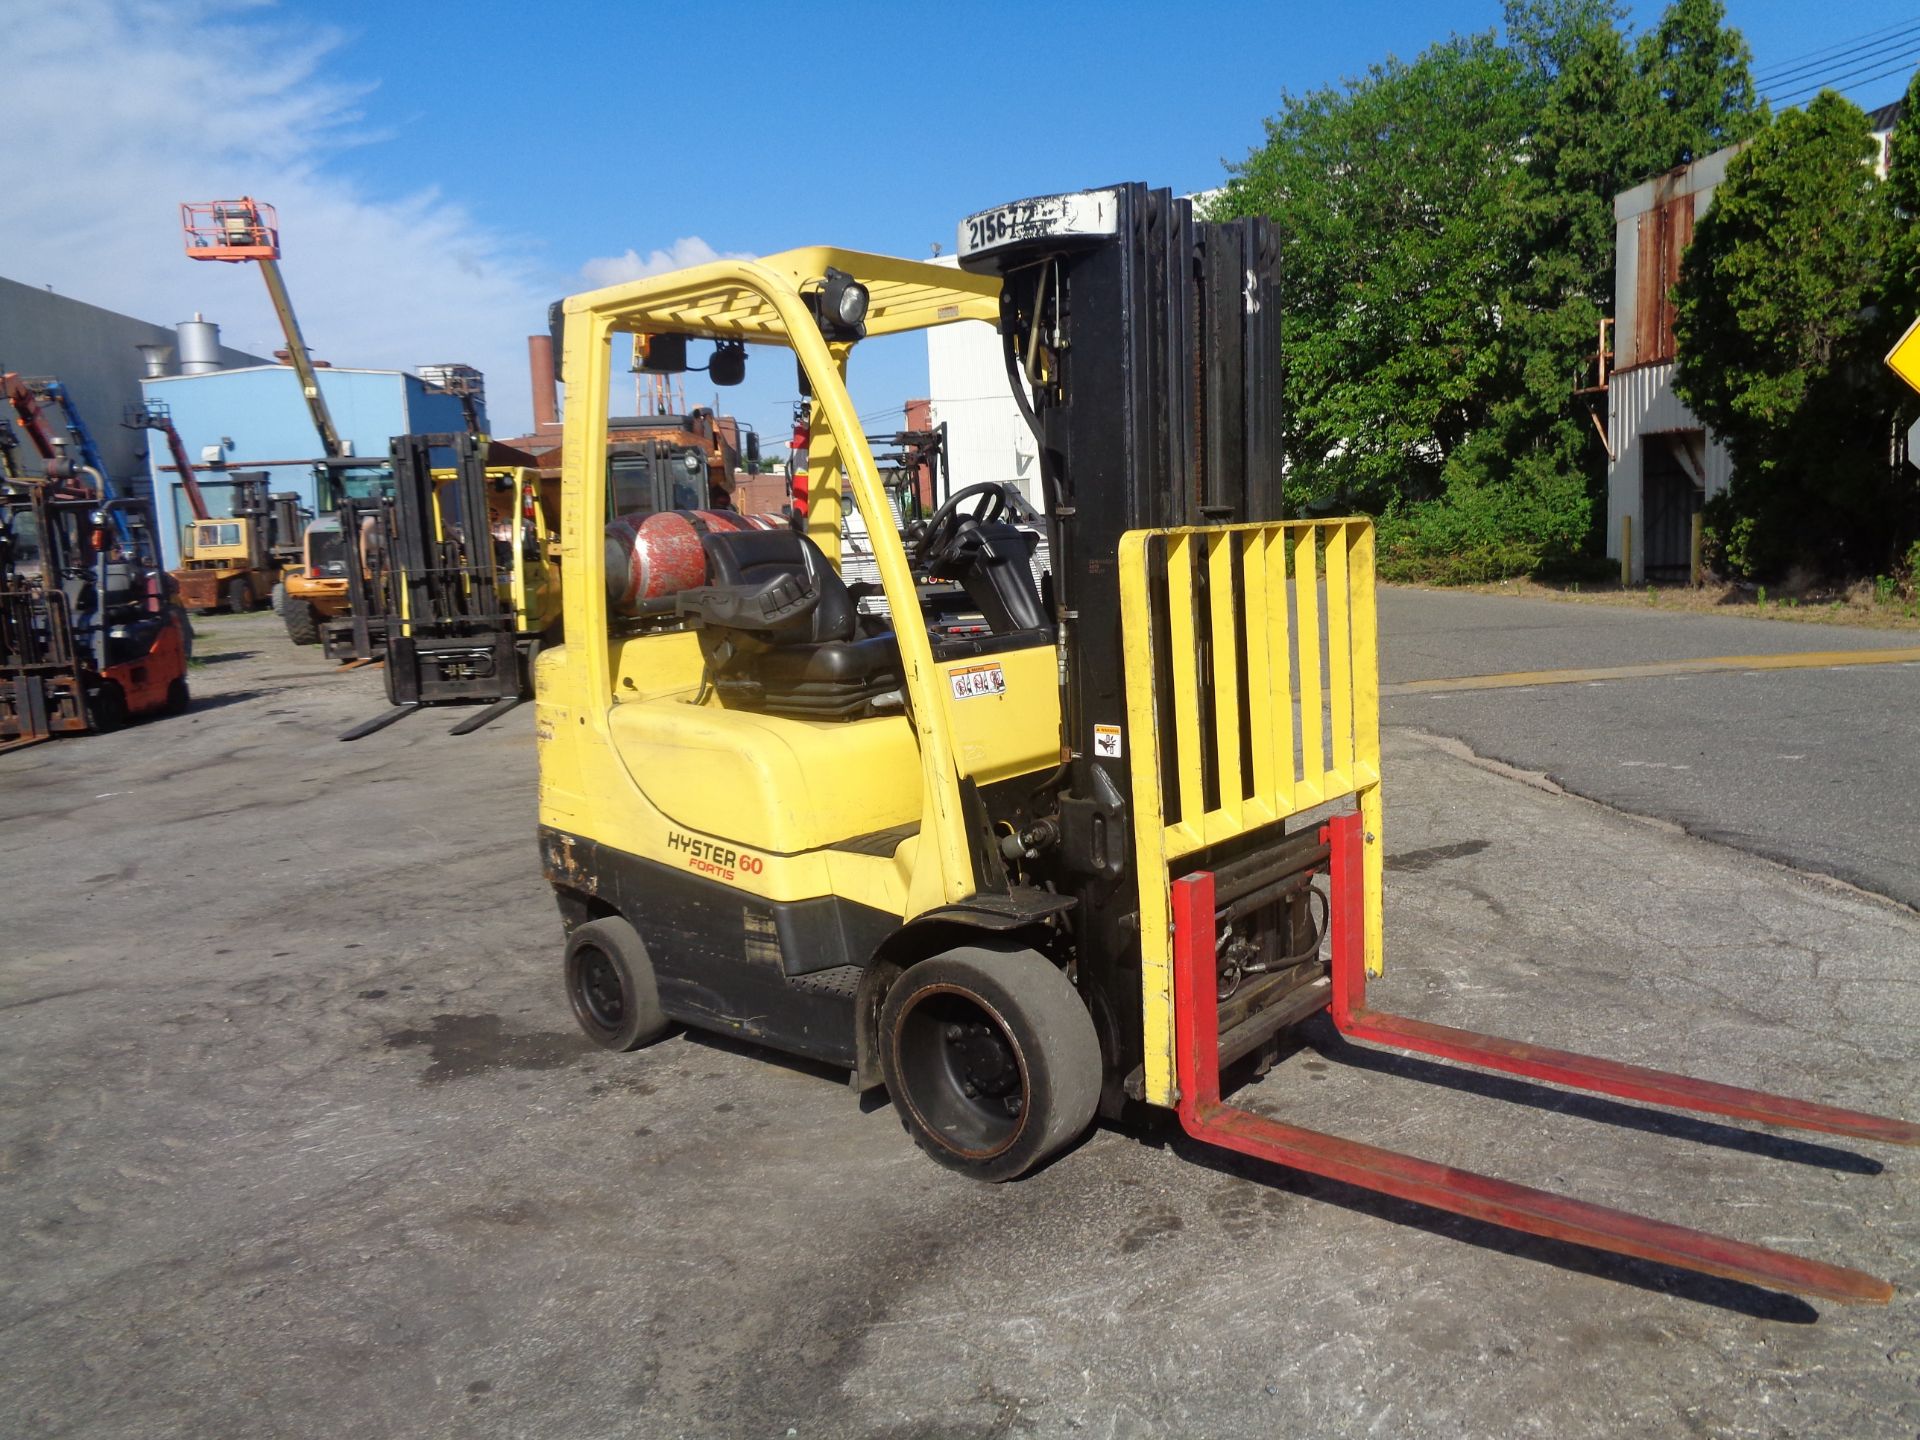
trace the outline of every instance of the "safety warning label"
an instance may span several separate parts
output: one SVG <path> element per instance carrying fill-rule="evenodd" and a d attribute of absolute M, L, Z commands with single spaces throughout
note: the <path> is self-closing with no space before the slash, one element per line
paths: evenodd
<path fill-rule="evenodd" d="M 951 692 L 956 700 L 1004 694 L 1006 690 L 1006 682 L 1003 668 L 998 662 L 957 669 L 949 673 Z"/>

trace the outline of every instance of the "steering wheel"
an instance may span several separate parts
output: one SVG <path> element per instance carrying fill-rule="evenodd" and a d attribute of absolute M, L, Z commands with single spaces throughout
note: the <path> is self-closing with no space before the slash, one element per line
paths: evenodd
<path fill-rule="evenodd" d="M 941 559 L 950 559 L 949 552 L 972 522 L 973 529 L 1009 520 L 1025 523 L 1037 522 L 1039 517 L 1017 486 L 1009 482 L 986 481 L 969 485 L 954 493 L 928 518 L 918 538 L 913 559 L 920 568 L 933 568 Z M 968 500 L 977 502 L 971 510 L 963 508 Z"/>

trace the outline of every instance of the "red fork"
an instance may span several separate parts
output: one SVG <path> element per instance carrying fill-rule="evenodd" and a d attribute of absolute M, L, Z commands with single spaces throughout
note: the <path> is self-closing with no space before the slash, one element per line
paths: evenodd
<path fill-rule="evenodd" d="M 1596 1093 L 1769 1124 L 1901 1145 L 1920 1145 L 1920 1125 L 1454 1028 L 1367 1009 L 1363 947 L 1362 849 L 1366 842 L 1361 815 L 1355 813 L 1332 818 L 1322 832 L 1330 846 L 1330 898 L 1332 909 L 1332 1015 L 1337 1028 L 1350 1037 Z"/>
<path fill-rule="evenodd" d="M 1220 1101 L 1213 883 L 1211 872 L 1198 872 L 1175 881 L 1173 888 L 1177 1109 L 1184 1129 L 1195 1138 L 1264 1160 L 1508 1228 L 1757 1286 L 1846 1303 L 1887 1303 L 1892 1286 L 1870 1275 L 1538 1190 L 1280 1122 Z M 1335 1020 L 1342 1030 L 1361 1038 L 1391 1035 L 1385 1042 L 1407 1049 L 1428 1049 L 1426 1031 L 1445 1031 L 1449 1050 L 1431 1052 L 1541 1078 L 1541 1054 L 1553 1055 L 1557 1074 L 1613 1077 L 1613 1071 L 1632 1072 L 1634 1085 L 1655 1087 L 1632 1095 L 1695 1108 L 1713 1108 L 1667 1097 L 1682 1093 L 1771 1102 L 1770 1117 L 1796 1102 L 1719 1087 L 1627 1067 L 1384 1016 L 1354 1006 L 1354 975 L 1360 974 L 1360 817 L 1342 817 L 1331 824 Z M 1898 1133 L 1899 1124 L 1813 1106 L 1810 1111 L 1896 1129 L 1845 1129 L 1837 1133 Z M 1601 1088 L 1585 1079 L 1565 1083 Z"/>

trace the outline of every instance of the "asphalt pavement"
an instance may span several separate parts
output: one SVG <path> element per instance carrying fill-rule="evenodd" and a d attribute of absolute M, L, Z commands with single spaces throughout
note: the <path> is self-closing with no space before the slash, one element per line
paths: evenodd
<path fill-rule="evenodd" d="M 1898 1287 L 1891 1308 L 1819 1306 L 1524 1237 L 1224 1156 L 1159 1129 L 1107 1129 L 1019 1184 L 981 1188 L 919 1156 L 887 1107 L 858 1104 L 839 1075 L 684 1031 L 628 1057 L 593 1049 L 572 1024 L 558 983 L 560 925 L 538 870 L 531 715 L 455 740 L 444 715 L 419 715 L 350 746 L 332 737 L 382 707 L 377 673 L 332 674 L 262 617 L 210 625 L 190 715 L 0 757 L 0 1335 L 0 1433 L 10 1437 L 566 1437 L 1377 1436 L 1791 1435 L 1866 1440 L 1920 1432 L 1920 1190 L 1911 1153 L 1704 1121 L 1346 1045 L 1321 1025 L 1237 1101 L 1308 1126 L 1868 1270 Z M 1386 735 L 1389 975 L 1371 993 L 1382 1008 L 1911 1118 L 1920 1085 L 1920 916 L 1505 776 L 1397 729 Z"/>
<path fill-rule="evenodd" d="M 1920 663 L 1744 669 L 1559 683 L 1515 683 L 1496 688 L 1391 693 L 1396 684 L 1484 675 L 1649 665 L 1715 657 L 1913 649 L 1920 634 L 1499 596 L 1391 588 L 1381 591 L 1383 720 L 1461 741 L 1480 755 L 1546 776 L 1577 794 L 1797 867 L 1819 872 L 1920 907 Z"/>

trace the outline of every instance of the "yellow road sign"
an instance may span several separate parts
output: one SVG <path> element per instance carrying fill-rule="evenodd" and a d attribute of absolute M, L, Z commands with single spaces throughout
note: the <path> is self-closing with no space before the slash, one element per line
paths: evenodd
<path fill-rule="evenodd" d="M 1885 357 L 1885 364 L 1911 387 L 1920 392 L 1920 320 L 1915 320 Z"/>

